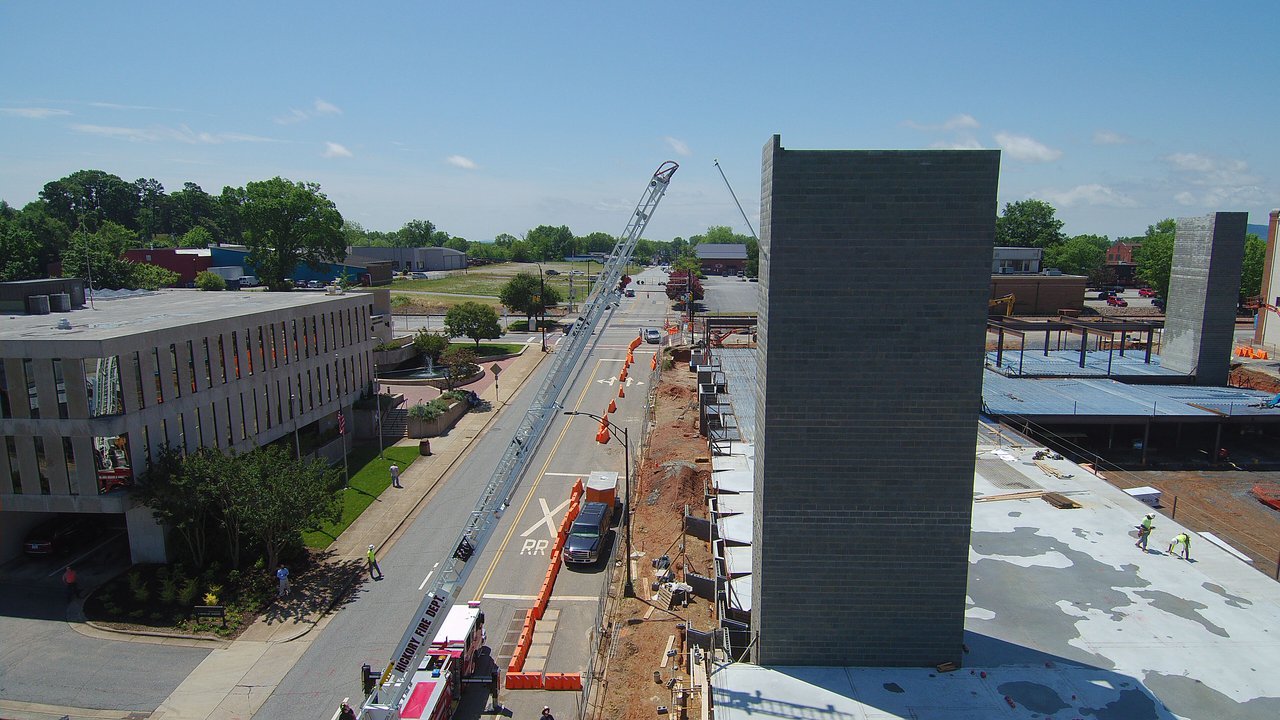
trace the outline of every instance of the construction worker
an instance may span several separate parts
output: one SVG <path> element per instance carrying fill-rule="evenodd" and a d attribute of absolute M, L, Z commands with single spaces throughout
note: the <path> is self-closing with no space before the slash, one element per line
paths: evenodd
<path fill-rule="evenodd" d="M 1174 537 L 1169 546 L 1168 553 L 1177 555 L 1174 548 L 1181 544 L 1181 557 L 1186 560 L 1190 560 L 1189 555 L 1190 539 L 1189 534 L 1184 531 Z"/>
<path fill-rule="evenodd" d="M 1134 545 L 1146 551 L 1150 535 L 1154 527 L 1153 522 L 1155 517 L 1154 513 L 1148 513 L 1144 518 L 1141 524 L 1137 526 L 1138 532 L 1138 540 Z"/>
<path fill-rule="evenodd" d="M 376 558 L 375 545 L 368 545 L 367 560 L 371 578 L 375 580 L 381 580 L 383 576 Z"/>

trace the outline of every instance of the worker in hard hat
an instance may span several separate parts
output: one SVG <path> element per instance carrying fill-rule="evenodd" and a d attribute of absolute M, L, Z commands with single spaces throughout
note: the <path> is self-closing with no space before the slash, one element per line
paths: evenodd
<path fill-rule="evenodd" d="M 1134 545 L 1146 551 L 1150 535 L 1154 527 L 1153 523 L 1155 515 L 1154 513 L 1147 513 L 1141 524 L 1137 526 L 1138 532 L 1138 540 Z"/>
<path fill-rule="evenodd" d="M 383 575 L 378 563 L 375 550 L 375 545 L 368 545 L 367 558 L 368 566 L 371 578 L 375 580 L 381 580 Z"/>
<path fill-rule="evenodd" d="M 1186 560 L 1190 560 L 1189 555 L 1190 539 L 1189 534 L 1184 531 L 1174 537 L 1169 546 L 1168 552 L 1175 555 L 1179 554 L 1174 549 L 1181 544 L 1181 557 Z"/>

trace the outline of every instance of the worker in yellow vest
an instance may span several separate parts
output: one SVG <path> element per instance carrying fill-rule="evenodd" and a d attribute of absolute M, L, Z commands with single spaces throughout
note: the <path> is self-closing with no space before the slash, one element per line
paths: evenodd
<path fill-rule="evenodd" d="M 377 580 L 381 580 L 383 576 L 376 558 L 375 545 L 368 545 L 367 558 L 371 579 Z"/>
<path fill-rule="evenodd" d="M 1189 556 L 1190 538 L 1188 533 L 1182 532 L 1174 537 L 1169 546 L 1169 553 L 1176 555 L 1175 548 L 1181 544 L 1181 557 L 1186 560 L 1190 560 Z"/>
<path fill-rule="evenodd" d="M 1155 517 L 1154 513 L 1148 513 L 1142 522 L 1137 528 L 1139 533 L 1138 540 L 1134 545 L 1146 551 L 1150 535 L 1154 527 L 1153 522 Z"/>

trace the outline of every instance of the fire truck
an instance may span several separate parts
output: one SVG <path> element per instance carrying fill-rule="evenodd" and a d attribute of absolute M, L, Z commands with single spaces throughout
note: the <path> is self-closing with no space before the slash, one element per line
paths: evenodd
<path fill-rule="evenodd" d="M 399 707 L 391 707 L 379 702 L 377 692 L 364 704 L 359 715 L 362 720 L 446 720 L 451 717 L 460 700 L 465 683 L 490 681 L 488 677 L 476 678 L 476 658 L 485 641 L 484 616 L 478 601 L 472 601 L 463 606 L 454 606 L 449 611 L 418 666 L 408 679 L 408 687 L 399 695 L 402 699 Z"/>

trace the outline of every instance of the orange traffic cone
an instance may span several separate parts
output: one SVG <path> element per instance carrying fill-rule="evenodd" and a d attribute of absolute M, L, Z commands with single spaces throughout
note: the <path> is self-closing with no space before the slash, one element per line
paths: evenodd
<path fill-rule="evenodd" d="M 625 392 L 624 387 L 621 383 L 619 386 L 618 397 L 621 398 L 625 398 Z"/>
<path fill-rule="evenodd" d="M 617 408 L 616 403 L 612 398 L 608 407 L 608 412 L 613 413 L 611 412 L 616 412 Z"/>

